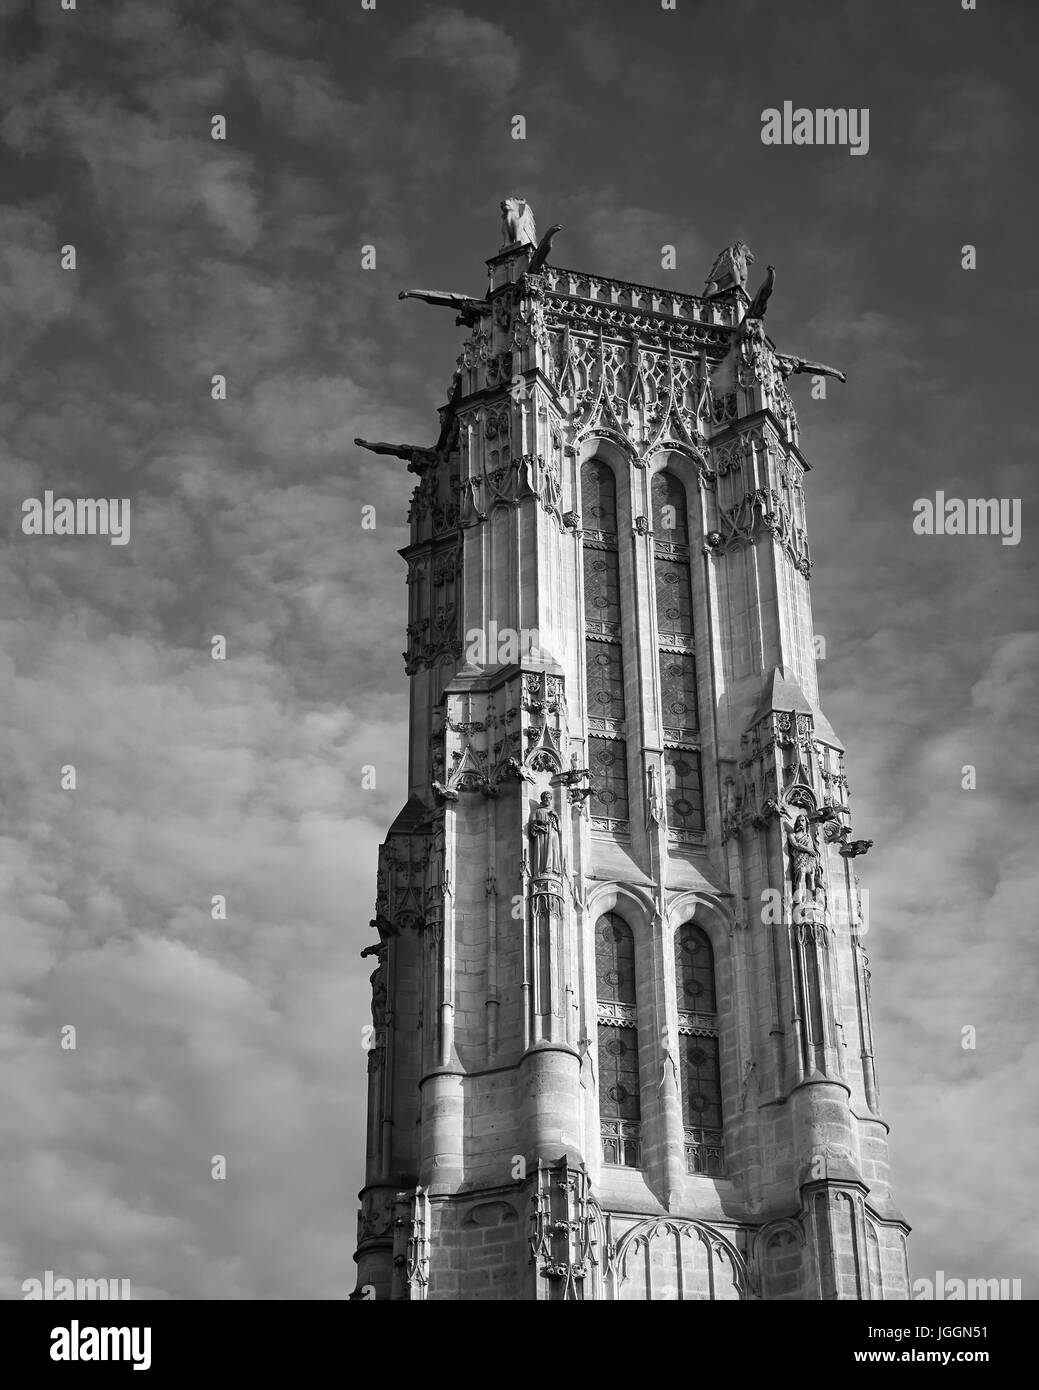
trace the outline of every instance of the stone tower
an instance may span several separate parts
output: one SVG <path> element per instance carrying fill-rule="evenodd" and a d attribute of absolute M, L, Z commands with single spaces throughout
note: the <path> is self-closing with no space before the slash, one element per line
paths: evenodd
<path fill-rule="evenodd" d="M 749 249 L 740 241 L 719 255 L 702 296 L 550 267 L 551 231 L 539 245 L 528 205 L 508 199 L 484 299 L 415 290 L 411 296 L 453 309 L 467 333 L 434 447 L 359 444 L 404 458 L 418 477 L 410 512 L 406 670 L 410 678 L 409 795 L 380 852 L 375 929 L 366 1183 L 360 1198 L 357 1299 L 903 1299 L 909 1296 L 905 1223 L 889 1195 L 887 1127 L 879 1114 L 856 859 L 871 843 L 852 838 L 843 747 L 818 705 L 803 483 L 808 467 L 785 382 L 792 372 L 840 373 L 777 351 L 762 326 L 773 269 L 752 301 L 746 290 Z"/>

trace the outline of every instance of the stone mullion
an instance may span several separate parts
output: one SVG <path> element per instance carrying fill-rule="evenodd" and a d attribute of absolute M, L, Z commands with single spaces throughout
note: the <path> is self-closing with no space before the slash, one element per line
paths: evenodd
<path fill-rule="evenodd" d="M 659 1173 L 659 1181 L 665 1205 L 670 1210 L 677 1210 L 681 1205 L 686 1179 L 685 1142 L 681 1093 L 681 1051 L 677 985 L 674 968 L 674 937 L 668 915 L 662 911 L 654 919 L 652 935 L 657 990 L 656 1009 L 658 1027 L 654 1043 L 658 1056 L 660 1083 L 655 1095 L 662 1135 L 662 1161 Z"/>

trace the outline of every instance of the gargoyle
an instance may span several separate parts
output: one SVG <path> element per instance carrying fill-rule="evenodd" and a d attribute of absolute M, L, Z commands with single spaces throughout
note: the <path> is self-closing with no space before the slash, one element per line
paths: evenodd
<path fill-rule="evenodd" d="M 407 445 L 397 445 L 386 443 L 369 441 L 356 437 L 354 441 L 356 445 L 378 454 L 394 456 L 408 461 L 408 471 L 423 476 L 436 462 L 436 449 Z"/>
<path fill-rule="evenodd" d="M 874 843 L 872 840 L 867 840 L 857 839 L 842 844 L 839 849 L 839 853 L 846 857 L 855 857 L 867 853 Z"/>
<path fill-rule="evenodd" d="M 757 291 L 745 315 L 745 320 L 755 319 L 760 320 L 764 318 L 767 305 L 772 293 L 775 282 L 775 269 L 773 265 L 768 265 L 765 279 Z"/>
<path fill-rule="evenodd" d="M 792 356 L 776 353 L 776 359 L 779 364 L 784 380 L 793 374 L 802 373 L 834 377 L 842 382 L 846 382 L 846 375 L 841 371 L 823 364 Z"/>
<path fill-rule="evenodd" d="M 838 819 L 841 814 L 849 812 L 850 808 L 846 806 L 838 806 L 831 804 L 825 804 L 817 810 L 809 813 L 809 821 L 814 822 L 832 822 Z"/>
<path fill-rule="evenodd" d="M 506 767 L 513 777 L 518 780 L 532 783 L 536 781 L 534 775 L 519 762 L 516 758 L 511 757 L 506 760 Z"/>
<path fill-rule="evenodd" d="M 553 224 L 538 244 L 536 249 L 530 259 L 527 269 L 527 273 L 533 275 L 539 273 L 546 262 L 551 249 L 552 243 L 557 233 L 562 230 L 562 224 Z"/>
<path fill-rule="evenodd" d="M 454 308 L 457 313 L 456 324 L 468 327 L 474 327 L 479 323 L 482 315 L 490 311 L 489 302 L 452 292 L 426 291 L 417 290 L 411 291 L 403 290 L 398 293 L 398 299 L 416 298 L 433 305 Z"/>

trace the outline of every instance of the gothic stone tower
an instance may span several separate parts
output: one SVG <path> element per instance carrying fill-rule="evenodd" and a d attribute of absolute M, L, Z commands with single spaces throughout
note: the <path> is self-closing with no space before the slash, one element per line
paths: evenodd
<path fill-rule="evenodd" d="M 366 1183 L 360 1198 L 357 1299 L 907 1299 L 906 1225 L 889 1195 L 887 1127 L 879 1114 L 856 859 L 870 843 L 852 839 L 843 747 L 818 705 L 803 485 L 807 468 L 785 379 L 796 370 L 834 371 L 776 351 L 762 324 L 773 273 L 752 302 L 746 291 L 748 249 L 740 242 L 720 254 L 703 297 L 549 267 L 526 204 L 509 199 L 485 299 L 416 291 L 414 296 L 453 308 L 468 331 L 435 447 L 367 445 L 404 458 L 417 475 L 407 548 L 410 793 L 379 854 L 373 984 Z"/>

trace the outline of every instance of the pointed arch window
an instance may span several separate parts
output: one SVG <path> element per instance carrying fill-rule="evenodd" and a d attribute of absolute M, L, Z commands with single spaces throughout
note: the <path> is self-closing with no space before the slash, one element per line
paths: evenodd
<path fill-rule="evenodd" d="M 600 460 L 592 459 L 583 464 L 581 472 L 582 488 L 583 525 L 586 537 L 590 534 L 597 535 L 604 540 L 611 539 L 615 548 L 618 529 L 615 480 L 611 469 Z"/>
<path fill-rule="evenodd" d="M 595 956 L 597 991 L 597 1042 L 600 1127 L 604 1163 L 637 1168 L 641 1162 L 641 1118 L 634 936 L 628 924 L 617 913 L 606 913 L 598 919 L 595 929 Z"/>
<path fill-rule="evenodd" d="M 625 700 L 620 593 L 616 485 L 612 470 L 601 460 L 586 461 L 581 470 L 583 545 L 586 695 L 589 737 L 588 762 L 592 791 L 590 806 L 593 828 L 627 833 L 629 826 Z"/>
<path fill-rule="evenodd" d="M 700 739 L 687 502 L 685 488 L 679 479 L 667 471 L 654 474 L 651 485 L 654 538 L 654 565 L 659 673 L 661 698 L 660 720 L 665 744 L 664 773 L 669 841 L 680 843 L 702 843 L 705 828 L 700 751 Z"/>
<path fill-rule="evenodd" d="M 679 1017 L 679 1063 L 687 1172 L 720 1176 L 724 1171 L 724 1146 L 717 991 L 713 948 L 706 931 L 689 921 L 678 928 L 675 938 L 675 962 Z"/>

